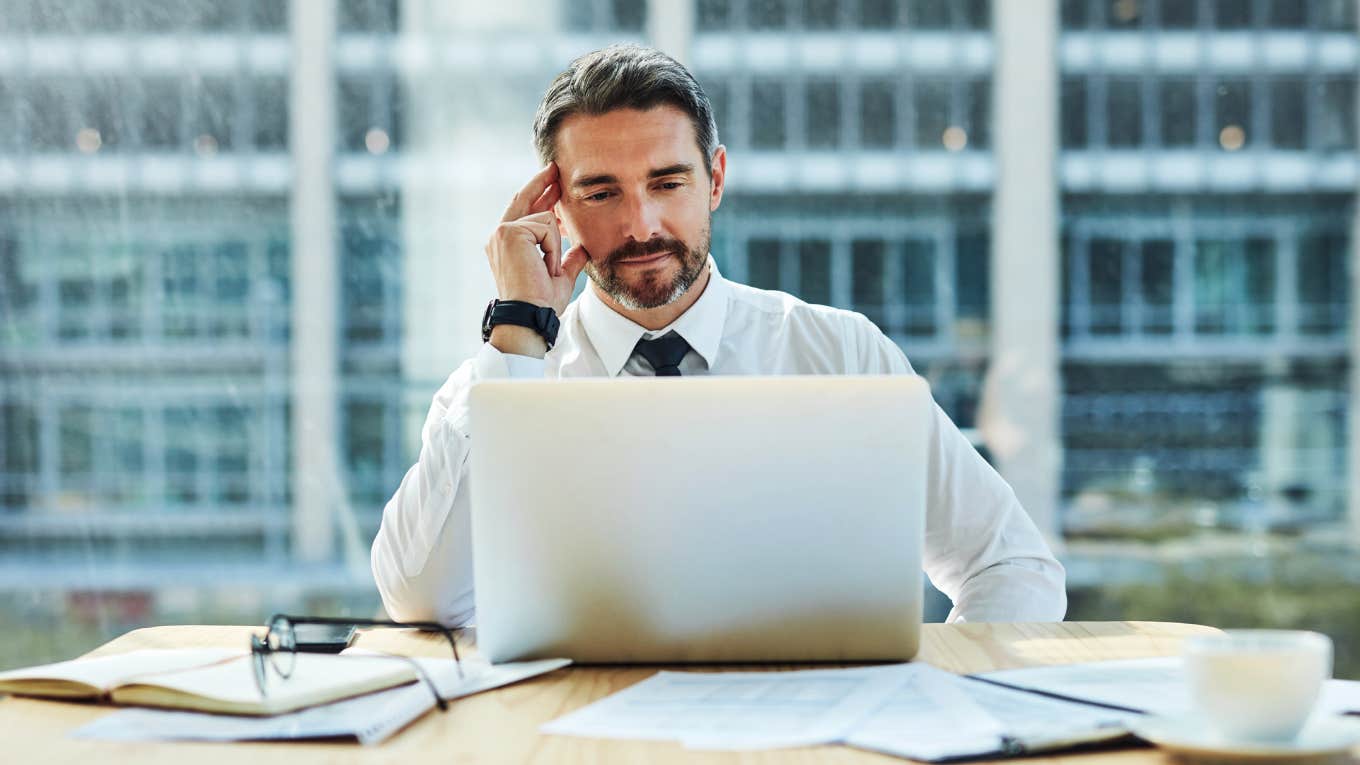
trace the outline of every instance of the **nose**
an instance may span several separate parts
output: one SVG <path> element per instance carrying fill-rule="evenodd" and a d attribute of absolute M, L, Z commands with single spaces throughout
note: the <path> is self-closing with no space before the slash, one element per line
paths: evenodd
<path fill-rule="evenodd" d="M 658 201 L 643 193 L 642 195 L 631 195 L 623 208 L 623 236 L 642 243 L 662 235 L 661 216 L 661 207 Z"/>

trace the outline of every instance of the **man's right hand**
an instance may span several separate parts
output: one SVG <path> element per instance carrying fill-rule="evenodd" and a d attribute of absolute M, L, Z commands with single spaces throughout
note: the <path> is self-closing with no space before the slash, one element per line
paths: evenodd
<path fill-rule="evenodd" d="M 559 172 L 555 163 L 550 163 L 536 174 L 514 197 L 485 248 L 500 299 L 523 301 L 552 308 L 560 317 L 570 300 L 576 280 L 590 258 L 579 244 L 563 255 L 553 207 L 561 198 Z M 541 357 L 547 352 L 546 343 L 533 329 L 512 325 L 499 325 L 492 329 L 490 343 L 504 353 Z"/>

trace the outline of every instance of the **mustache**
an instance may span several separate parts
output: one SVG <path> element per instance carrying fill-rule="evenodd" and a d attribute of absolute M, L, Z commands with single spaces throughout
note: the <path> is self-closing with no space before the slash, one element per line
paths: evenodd
<path fill-rule="evenodd" d="M 671 252 L 680 255 L 687 249 L 683 242 L 672 238 L 655 238 L 644 241 L 630 241 L 612 251 L 606 261 L 611 264 L 620 260 L 667 252 Z"/>

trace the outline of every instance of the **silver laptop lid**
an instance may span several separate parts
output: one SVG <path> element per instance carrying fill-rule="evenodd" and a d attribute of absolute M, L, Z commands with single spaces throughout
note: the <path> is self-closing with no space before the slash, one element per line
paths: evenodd
<path fill-rule="evenodd" d="M 921 564 L 927 447 L 933 407 L 925 380 L 913 376 L 817 377 L 596 379 L 482 382 L 470 392 L 473 549 L 479 650 L 493 662 L 555 655 L 593 663 L 907 660 L 917 653 L 922 594 Z"/>

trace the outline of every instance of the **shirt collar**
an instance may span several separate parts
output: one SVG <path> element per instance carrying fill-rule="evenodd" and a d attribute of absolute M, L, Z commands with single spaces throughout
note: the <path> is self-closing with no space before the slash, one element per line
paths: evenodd
<path fill-rule="evenodd" d="M 618 376 L 631 356 L 638 341 L 645 336 L 658 337 L 672 331 L 679 333 L 712 369 L 719 348 L 728 308 L 729 287 L 710 254 L 708 261 L 710 277 L 699 299 L 669 326 L 655 331 L 649 331 L 613 310 L 598 297 L 594 288 L 588 285 L 580 299 L 580 318 L 585 331 L 610 376 Z"/>

